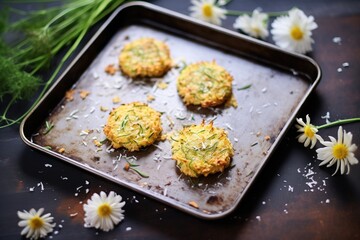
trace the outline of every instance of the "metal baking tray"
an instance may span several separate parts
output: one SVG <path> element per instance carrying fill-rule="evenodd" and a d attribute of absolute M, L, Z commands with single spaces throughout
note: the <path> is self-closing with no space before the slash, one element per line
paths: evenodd
<path fill-rule="evenodd" d="M 97 32 L 42 99 L 21 124 L 20 131 L 22 139 L 30 146 L 90 172 L 198 217 L 206 219 L 217 219 L 225 216 L 236 208 L 266 162 L 271 161 L 270 156 L 291 124 L 300 107 L 319 82 L 321 74 L 319 66 L 311 59 L 305 56 L 286 52 L 272 45 L 217 26 L 212 25 L 144 2 L 132 2 L 117 9 Z M 154 145 L 135 153 L 128 152 L 123 149 L 113 150 L 107 141 L 101 147 L 94 145 L 94 140 L 101 141 L 105 139 L 102 129 L 112 108 L 124 103 L 136 101 L 146 102 L 149 93 L 156 98 L 148 104 L 162 114 L 163 133 L 179 130 L 186 125 L 201 123 L 204 118 L 206 122 L 214 121 L 214 125 L 226 129 L 235 151 L 231 166 L 222 173 L 212 175 L 207 177 L 191 178 L 184 175 L 177 169 L 175 161 L 171 159 L 171 150 L 169 141 L 159 141 Z M 238 103 L 238 108 L 221 106 L 216 108 L 204 109 L 184 105 L 177 93 L 175 83 L 181 69 L 181 64 L 213 60 L 227 69 L 234 78 L 233 93 Z M 117 66 L 119 52 L 124 44 L 141 37 L 152 37 L 167 43 L 174 61 L 179 67 L 175 67 L 162 78 L 132 80 L 124 76 L 118 71 L 113 76 L 106 73 L 105 68 L 110 64 Z M 127 161 L 140 165 L 136 168 L 150 177 L 145 178 L 131 170 L 123 170 Z M 68 101 L 64 98 L 66 91 L 74 89 L 74 101 Z M 46 122 L 55 125 L 50 132 L 44 134 Z M 78 95 L 81 90 L 90 91 L 89 95 L 83 99 Z M 116 96 L 120 97 L 122 103 L 114 104 L 111 99 Z M 166 90 L 159 87 L 158 82 L 168 83 Z M 248 89 L 241 88 L 251 84 Z M 197 207 L 189 202 L 197 203 Z"/>

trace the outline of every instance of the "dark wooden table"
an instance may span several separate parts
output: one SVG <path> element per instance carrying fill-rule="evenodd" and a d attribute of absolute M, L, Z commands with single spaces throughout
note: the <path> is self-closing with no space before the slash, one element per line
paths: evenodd
<path fill-rule="evenodd" d="M 19 210 L 43 207 L 56 218 L 57 227 L 52 235 L 54 239 L 286 239 L 360 239 L 360 165 L 352 166 L 350 175 L 342 175 L 331 176 L 335 168 L 319 167 L 315 152 L 305 148 L 297 142 L 294 127 L 289 131 L 243 200 L 234 212 L 224 219 L 212 221 L 201 220 L 117 185 L 111 182 L 79 169 L 52 157 L 31 149 L 22 142 L 19 135 L 19 125 L 0 130 L 0 239 L 19 239 L 21 230 L 17 225 L 19 220 L 16 213 Z M 269 1 L 233 0 L 226 8 L 234 10 L 252 10 L 259 6 L 265 11 L 289 10 L 292 6 L 297 6 L 309 15 L 313 15 L 319 26 L 314 32 L 315 46 L 310 56 L 318 62 L 322 69 L 322 79 L 316 90 L 302 108 L 299 117 L 309 114 L 315 124 L 321 124 L 326 121 L 320 117 L 329 112 L 332 120 L 360 116 L 360 66 L 360 0 L 345 0 L 293 1 L 279 0 Z M 124 221 L 112 231 L 107 233 L 93 229 L 84 229 L 82 203 L 91 196 L 82 191 L 76 196 L 77 188 L 84 185 L 86 180 L 91 193 L 103 190 L 107 192 L 112 190 L 122 195 L 126 201 Z M 189 14 L 190 1 L 178 1 L 154 0 L 153 3 L 185 14 Z M 360 146 L 359 123 L 344 126 L 346 130 L 354 133 L 353 142 Z M 324 137 L 328 135 L 336 136 L 337 127 L 321 130 Z M 222 26 L 233 30 L 232 25 L 236 17 L 228 17 Z M 341 44 L 333 42 L 334 37 L 341 37 Z M 338 70 L 345 62 L 349 63 L 349 67 Z M 30 7 L 22 3 L 21 7 L 25 9 Z M 360 159 L 360 150 L 355 153 Z M 73 213 L 79 213 L 74 217 L 69 216 Z"/>

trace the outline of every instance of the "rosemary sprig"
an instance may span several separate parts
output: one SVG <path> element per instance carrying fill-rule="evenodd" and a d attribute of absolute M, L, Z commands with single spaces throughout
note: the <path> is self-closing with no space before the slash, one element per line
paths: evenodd
<path fill-rule="evenodd" d="M 43 133 L 45 135 L 49 133 L 54 127 L 55 125 L 49 121 L 46 121 L 45 124 L 45 129 Z"/>
<path fill-rule="evenodd" d="M 238 90 L 244 90 L 249 89 L 252 85 L 253 84 L 249 84 L 242 87 L 236 89 Z"/>

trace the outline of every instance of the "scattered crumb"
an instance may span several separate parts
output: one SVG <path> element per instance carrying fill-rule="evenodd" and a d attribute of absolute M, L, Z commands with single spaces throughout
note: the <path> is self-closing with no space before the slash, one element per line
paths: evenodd
<path fill-rule="evenodd" d="M 80 97 L 84 100 L 90 93 L 89 91 L 85 90 L 80 90 L 79 93 L 80 93 Z"/>
<path fill-rule="evenodd" d="M 190 201 L 188 204 L 193 207 L 198 209 L 199 207 L 197 203 L 193 201 Z"/>
<path fill-rule="evenodd" d="M 122 102 L 121 101 L 121 99 L 117 96 L 116 96 L 112 98 L 112 102 L 115 104 Z"/>
<path fill-rule="evenodd" d="M 108 110 L 108 108 L 103 106 L 100 106 L 100 110 L 103 112 L 109 111 Z"/>
<path fill-rule="evenodd" d="M 73 101 L 74 100 L 74 96 L 75 90 L 73 89 L 66 91 L 65 95 L 65 99 L 68 101 Z"/>
<path fill-rule="evenodd" d="M 61 148 L 57 151 L 61 154 L 65 152 L 65 148 Z"/>
<path fill-rule="evenodd" d="M 256 219 L 259 221 L 261 221 L 261 217 L 260 216 L 256 216 Z"/>
<path fill-rule="evenodd" d="M 155 100 L 155 97 L 153 95 L 149 94 L 147 96 L 147 102 L 151 102 Z"/>
<path fill-rule="evenodd" d="M 95 146 L 100 147 L 102 146 L 102 143 L 99 141 L 95 139 L 94 141 L 93 139 L 93 144 L 94 142 Z"/>
<path fill-rule="evenodd" d="M 268 141 L 272 138 L 268 135 L 263 138 L 267 141 Z"/>
<path fill-rule="evenodd" d="M 161 81 L 157 83 L 157 86 L 158 88 L 163 90 L 167 88 L 168 86 L 168 84 L 162 81 Z"/>
<path fill-rule="evenodd" d="M 105 72 L 109 74 L 110 75 L 114 75 L 116 73 L 117 69 L 114 65 L 115 64 L 109 64 L 109 65 L 105 67 Z"/>
<path fill-rule="evenodd" d="M 124 166 L 124 170 L 127 171 L 130 169 L 130 164 L 128 163 L 127 162 Z"/>
<path fill-rule="evenodd" d="M 165 141 L 167 138 L 167 134 L 162 134 L 160 137 L 160 141 Z"/>

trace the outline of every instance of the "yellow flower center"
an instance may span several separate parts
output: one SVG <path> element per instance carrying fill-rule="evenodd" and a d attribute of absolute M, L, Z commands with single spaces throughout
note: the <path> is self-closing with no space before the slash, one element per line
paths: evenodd
<path fill-rule="evenodd" d="M 34 230 L 37 229 L 41 229 L 39 228 L 43 227 L 44 223 L 43 218 L 42 220 L 39 216 L 35 216 L 29 220 L 29 224 L 30 228 Z"/>
<path fill-rule="evenodd" d="M 290 34 L 293 39 L 297 40 L 301 40 L 303 37 L 303 31 L 298 27 L 300 26 L 293 26 L 291 29 Z"/>
<path fill-rule="evenodd" d="M 104 203 L 98 207 L 97 211 L 99 216 L 102 217 L 107 217 L 111 214 L 112 210 L 111 206 L 107 203 Z"/>
<path fill-rule="evenodd" d="M 202 7 L 202 12 L 204 16 L 208 17 L 212 17 L 213 13 L 212 5 L 210 4 L 204 4 Z"/>
<path fill-rule="evenodd" d="M 304 134 L 309 138 L 313 138 L 315 134 L 311 127 L 308 125 L 307 124 L 304 128 Z"/>
<path fill-rule="evenodd" d="M 334 145 L 332 151 L 333 149 L 333 155 L 337 160 L 341 160 L 346 158 L 348 155 L 348 150 L 347 146 L 341 143 L 338 143 Z"/>

